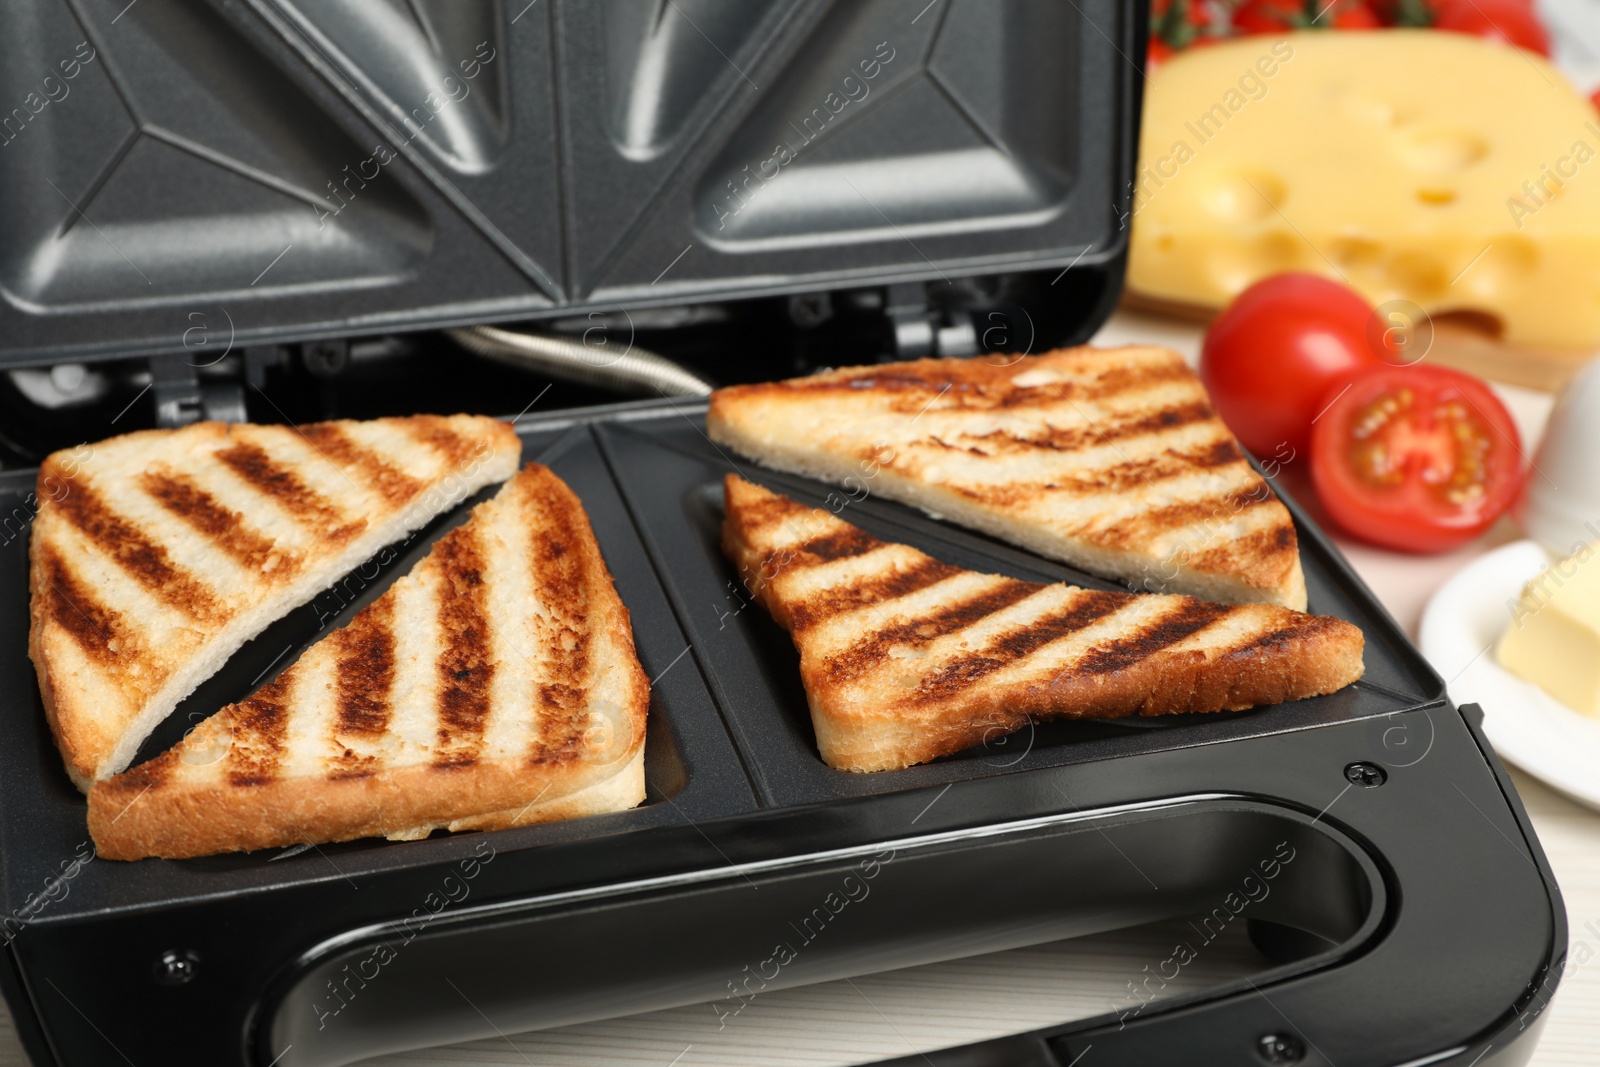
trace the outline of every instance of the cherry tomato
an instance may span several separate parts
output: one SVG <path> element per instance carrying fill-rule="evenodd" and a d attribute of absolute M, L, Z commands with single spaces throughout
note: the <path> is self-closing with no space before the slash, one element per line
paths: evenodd
<path fill-rule="evenodd" d="M 1527 0 L 1434 0 L 1435 29 L 1454 31 L 1502 41 L 1547 56 L 1551 55 L 1549 38 L 1544 26 Z"/>
<path fill-rule="evenodd" d="M 1359 373 L 1387 365 L 1372 341 L 1374 312 L 1360 295 L 1338 283 L 1312 274 L 1286 273 L 1263 279 L 1241 293 L 1212 323 L 1204 340 L 1199 373 L 1219 414 L 1246 447 L 1258 455 L 1277 454 L 1283 444 L 1303 453 L 1309 443 L 1312 425 L 1332 388 L 1354 378 Z"/>
<path fill-rule="evenodd" d="M 1384 25 L 1365 0 L 1246 0 L 1233 14 L 1233 25 L 1236 30 L 1248 34 L 1281 33 L 1300 28 L 1367 29 Z"/>
<path fill-rule="evenodd" d="M 1246 0 L 1233 14 L 1232 23 L 1237 31 L 1247 34 L 1261 34 L 1280 33 L 1305 25 L 1304 0 Z"/>
<path fill-rule="evenodd" d="M 1383 23 L 1372 9 L 1365 3 L 1355 0 L 1351 2 L 1339 2 L 1335 1 L 1317 20 L 1318 24 L 1326 23 L 1339 30 L 1353 30 L 1381 28 Z"/>
<path fill-rule="evenodd" d="M 1323 505 L 1335 522 L 1361 538 L 1385 547 L 1415 552 L 1436 552 L 1454 548 L 1484 532 L 1513 502 L 1522 480 L 1522 446 L 1513 418 L 1484 382 L 1461 372 L 1425 363 L 1368 371 L 1332 400 L 1315 425 L 1312 446 L 1312 478 Z"/>

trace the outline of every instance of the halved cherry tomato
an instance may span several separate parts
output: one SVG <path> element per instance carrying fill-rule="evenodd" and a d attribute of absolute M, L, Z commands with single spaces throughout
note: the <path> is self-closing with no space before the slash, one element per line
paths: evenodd
<path fill-rule="evenodd" d="M 1549 38 L 1546 30 L 1528 0 L 1433 0 L 1434 28 L 1464 33 L 1502 41 L 1547 56 L 1551 54 Z"/>
<path fill-rule="evenodd" d="M 1314 421 L 1333 387 L 1347 382 L 1362 372 L 1385 365 L 1384 353 L 1374 350 L 1373 309 L 1354 291 L 1334 281 L 1307 273 L 1284 273 L 1267 278 L 1246 289 L 1214 321 L 1206 334 L 1200 360 L 1200 375 L 1219 414 L 1245 446 L 1259 456 L 1279 454 L 1283 445 L 1303 453 L 1308 445 Z"/>
<path fill-rule="evenodd" d="M 1333 397 L 1317 420 L 1312 441 L 1312 477 L 1321 501 L 1334 521 L 1355 535 L 1382 546 L 1411 552 L 1438 552 L 1459 546 L 1484 532 L 1513 503 L 1522 479 L 1522 448 L 1516 425 L 1503 404 L 1481 380 L 1460 372 L 1426 363 L 1369 371 Z"/>

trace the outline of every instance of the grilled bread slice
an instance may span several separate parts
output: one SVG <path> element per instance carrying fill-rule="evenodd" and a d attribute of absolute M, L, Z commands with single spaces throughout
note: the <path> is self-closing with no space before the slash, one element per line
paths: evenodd
<path fill-rule="evenodd" d="M 627 611 L 616 593 L 581 504 L 568 487 L 546 468 L 532 463 L 345 627 L 327 636 L 253 696 L 212 716 L 168 752 L 90 789 L 88 823 L 99 855 L 111 859 L 172 858 L 382 835 L 409 840 L 441 827 L 455 830 L 500 828 L 634 806 L 644 797 L 643 754 L 648 684 L 635 652 Z"/>
<path fill-rule="evenodd" d="M 48 719 L 72 779 L 81 789 L 126 767 L 145 738 L 194 687 L 273 621 L 312 598 L 377 552 L 477 490 L 515 474 L 521 444 L 510 426 L 493 418 L 421 416 L 293 427 L 202 423 L 180 429 L 138 432 L 52 455 L 40 468 L 37 497 L 42 502 L 31 532 L 31 651 Z"/>
<path fill-rule="evenodd" d="M 730 387 L 712 394 L 707 419 L 709 437 L 763 463 L 906 503 L 1099 575 L 1128 581 L 1141 590 L 1182 593 L 1225 603 L 1265 602 L 1305 610 L 1306 590 L 1292 518 L 1213 411 L 1201 382 L 1176 352 L 1155 347 L 1081 348 L 1060 350 L 1002 365 L 984 360 L 930 360 L 842 369 L 784 382 Z"/>
<path fill-rule="evenodd" d="M 1234 710 L 1332 692 L 1362 676 L 1363 634 L 1348 622 L 1264 604 L 1228 606 L 1181 596 L 1119 593 L 1024 581 L 947 566 L 907 545 L 883 542 L 821 509 L 810 509 L 730 474 L 725 484 L 724 550 L 752 592 L 794 639 L 821 756 L 830 766 L 855 772 L 901 768 L 956 752 L 1036 719 L 1120 716 Z"/>

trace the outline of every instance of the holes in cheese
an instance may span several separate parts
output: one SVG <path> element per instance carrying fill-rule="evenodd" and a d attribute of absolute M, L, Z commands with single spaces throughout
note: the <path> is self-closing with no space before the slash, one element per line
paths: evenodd
<path fill-rule="evenodd" d="M 1396 131 L 1392 141 L 1395 154 L 1403 163 L 1418 170 L 1442 174 L 1449 174 L 1465 170 L 1483 159 L 1489 152 L 1489 144 L 1476 133 L 1460 129 L 1408 125 Z"/>
<path fill-rule="evenodd" d="M 1375 305 L 1404 298 L 1430 312 L 1467 312 L 1498 325 L 1507 343 L 1530 348 L 1594 350 L 1600 342 L 1600 164 L 1600 124 L 1589 102 L 1537 56 L 1479 38 L 1426 30 L 1388 30 L 1370 33 L 1294 33 L 1281 38 L 1249 37 L 1181 54 L 1154 74 L 1146 92 L 1140 163 L 1134 191 L 1129 289 L 1158 301 L 1218 308 L 1261 277 L 1285 270 L 1309 270 L 1351 284 Z M 1252 78 L 1253 94 L 1240 91 L 1241 77 L 1269 69 L 1274 73 Z"/>
<path fill-rule="evenodd" d="M 1201 193 L 1203 204 L 1210 213 L 1222 222 L 1243 223 L 1260 222 L 1274 217 L 1279 207 L 1287 198 L 1287 188 L 1284 182 L 1273 173 L 1259 169 L 1243 169 L 1238 171 L 1217 175 Z"/>

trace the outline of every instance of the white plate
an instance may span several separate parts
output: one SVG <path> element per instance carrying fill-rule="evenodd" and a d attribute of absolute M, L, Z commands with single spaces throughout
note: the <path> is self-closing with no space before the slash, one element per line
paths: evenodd
<path fill-rule="evenodd" d="M 1512 610 L 1524 585 L 1552 562 L 1550 555 L 1537 543 L 1527 539 L 1490 551 L 1457 573 L 1435 592 L 1422 618 L 1419 643 L 1422 653 L 1447 682 L 1450 695 L 1457 705 L 1475 702 L 1484 707 L 1484 731 L 1500 756 L 1582 803 L 1600 810 L 1600 718 L 1590 718 L 1564 705 L 1538 687 L 1511 674 L 1499 664 L 1493 647 L 1512 620 Z"/>

